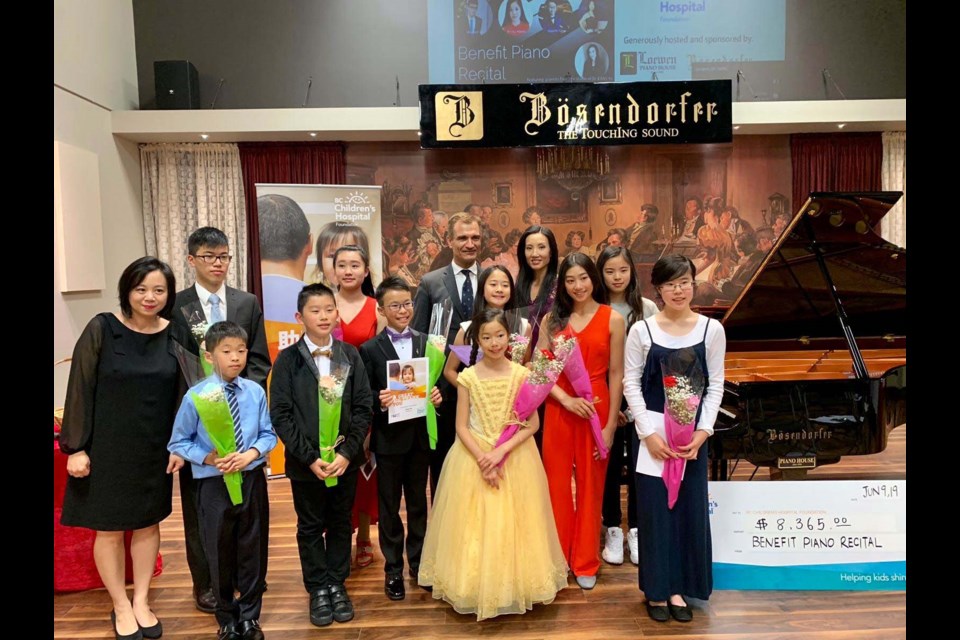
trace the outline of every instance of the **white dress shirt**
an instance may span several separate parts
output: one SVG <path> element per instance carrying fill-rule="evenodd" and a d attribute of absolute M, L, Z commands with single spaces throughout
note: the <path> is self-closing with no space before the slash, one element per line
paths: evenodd
<path fill-rule="evenodd" d="M 317 366 L 320 375 L 325 376 L 330 375 L 331 363 L 331 358 L 324 356 L 314 356 L 313 358 Z M 329 336 L 327 344 L 323 345 L 317 345 L 304 333 L 304 339 L 307 347 L 311 354 L 318 348 L 332 348 L 333 341 L 332 336 Z"/>
<path fill-rule="evenodd" d="M 203 312 L 208 323 L 212 324 L 211 314 L 212 312 L 212 307 L 209 301 L 210 293 L 215 293 L 219 298 L 220 302 L 219 306 L 223 320 L 227 320 L 226 287 L 223 283 L 217 292 L 211 292 L 207 290 L 199 283 L 195 283 L 195 288 L 200 302 L 202 306 Z"/>

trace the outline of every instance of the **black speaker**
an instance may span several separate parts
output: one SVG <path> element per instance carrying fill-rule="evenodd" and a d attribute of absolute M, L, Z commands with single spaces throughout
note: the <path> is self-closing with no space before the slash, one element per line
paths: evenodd
<path fill-rule="evenodd" d="M 193 64 L 186 60 L 154 61 L 156 101 L 158 109 L 200 109 L 199 84 L 197 71 Z"/>

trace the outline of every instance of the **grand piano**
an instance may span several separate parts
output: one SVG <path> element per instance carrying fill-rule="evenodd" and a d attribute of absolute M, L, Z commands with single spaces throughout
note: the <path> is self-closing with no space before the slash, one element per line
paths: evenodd
<path fill-rule="evenodd" d="M 900 192 L 869 193 L 812 193 L 737 297 L 721 313 L 727 339 L 725 390 L 711 445 L 713 479 L 727 479 L 729 462 L 745 460 L 759 467 L 770 467 L 773 478 L 802 479 L 809 469 L 838 462 L 843 456 L 873 454 L 885 450 L 890 430 L 906 422 L 906 251 L 885 241 L 874 231 L 883 216 L 902 197 Z"/>

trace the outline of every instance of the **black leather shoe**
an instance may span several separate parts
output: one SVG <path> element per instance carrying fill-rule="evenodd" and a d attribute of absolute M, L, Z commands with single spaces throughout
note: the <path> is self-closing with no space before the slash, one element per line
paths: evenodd
<path fill-rule="evenodd" d="M 669 608 L 664 605 L 651 605 L 648 601 L 645 604 L 648 615 L 652 620 L 659 622 L 667 622 L 671 617 Z"/>
<path fill-rule="evenodd" d="M 115 611 L 111 610 L 110 616 L 115 635 L 116 640 L 142 640 L 143 637 L 141 629 L 138 628 L 138 630 L 131 634 L 124 635 L 120 634 L 116 627 L 116 618 Z"/>
<path fill-rule="evenodd" d="M 676 621 L 685 623 L 693 620 L 691 607 L 689 605 L 679 606 L 672 603 L 668 603 L 669 612 Z"/>
<path fill-rule="evenodd" d="M 313 625 L 320 627 L 331 625 L 333 621 L 333 607 L 331 601 L 329 589 L 324 588 L 315 591 L 311 594 L 310 607 L 310 620 Z"/>
<path fill-rule="evenodd" d="M 242 640 L 235 624 L 232 622 L 220 628 L 217 636 L 218 640 Z"/>
<path fill-rule="evenodd" d="M 398 601 L 405 599 L 405 588 L 404 581 L 401 575 L 395 575 L 393 576 L 387 575 L 385 579 L 385 585 L 384 589 L 385 593 L 390 600 Z"/>
<path fill-rule="evenodd" d="M 239 629 L 241 640 L 265 640 L 265 637 L 260 627 L 258 620 L 246 620 L 240 622 Z"/>
<path fill-rule="evenodd" d="M 355 614 L 353 606 L 345 588 L 343 585 L 331 585 L 329 589 L 331 601 L 333 606 L 333 618 L 336 622 L 341 623 L 347 622 L 353 619 Z"/>
<path fill-rule="evenodd" d="M 197 609 L 202 612 L 213 614 L 216 610 L 216 598 L 212 588 L 204 589 L 199 589 L 195 587 L 194 590 L 194 596 Z"/>

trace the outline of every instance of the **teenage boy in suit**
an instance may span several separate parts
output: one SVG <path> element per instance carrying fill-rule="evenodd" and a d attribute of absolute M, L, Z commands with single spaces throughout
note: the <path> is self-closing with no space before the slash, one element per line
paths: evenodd
<path fill-rule="evenodd" d="M 381 333 L 361 345 L 360 354 L 366 369 L 375 405 L 371 435 L 370 450 L 376 454 L 378 473 L 379 519 L 378 526 L 380 547 L 385 559 L 385 594 L 392 600 L 402 600 L 405 596 L 403 573 L 404 528 L 399 514 L 401 495 L 405 498 L 407 517 L 406 548 L 410 577 L 416 580 L 427 523 L 427 506 L 426 489 L 430 464 L 430 451 L 425 417 L 388 424 L 388 409 L 393 400 L 387 375 L 387 361 L 425 357 L 426 335 L 409 327 L 413 313 L 412 290 L 402 278 L 391 276 L 383 280 L 376 291 L 379 313 L 386 319 L 387 325 Z M 442 397 L 438 388 L 434 385 L 429 399 L 436 407 L 442 403 Z"/>
<path fill-rule="evenodd" d="M 247 363 L 241 374 L 244 378 L 259 385 L 265 390 L 267 377 L 271 366 L 260 304 L 254 295 L 228 286 L 224 283 L 232 260 L 227 236 L 220 230 L 213 227 L 197 228 L 189 237 L 187 262 L 195 272 L 195 284 L 177 293 L 171 320 L 190 330 L 189 316 L 204 321 L 208 326 L 223 320 L 235 322 L 246 332 L 248 341 Z M 193 584 L 193 596 L 197 609 L 206 613 L 215 613 L 216 600 L 199 531 L 194 484 L 191 465 L 185 465 L 179 474 L 186 554 Z"/>
<path fill-rule="evenodd" d="M 304 286 L 298 297 L 296 319 L 303 326 L 304 334 L 297 343 L 281 351 L 274 365 L 270 388 L 271 417 L 275 430 L 285 446 L 286 475 L 290 479 L 294 506 L 297 516 L 297 540 L 305 589 L 310 595 L 309 613 L 312 625 L 322 626 L 354 619 L 354 609 L 344 585 L 350 571 L 352 528 L 351 518 L 359 468 L 363 460 L 363 444 L 372 416 L 372 397 L 365 368 L 356 348 L 332 337 L 338 318 L 335 296 L 331 289 L 320 283 Z M 342 390 L 338 444 L 334 443 L 335 458 L 331 463 L 322 460 L 320 451 L 318 385 L 338 371 L 343 364 L 351 367 Z M 336 477 L 336 484 L 328 487 L 325 480 Z"/>

